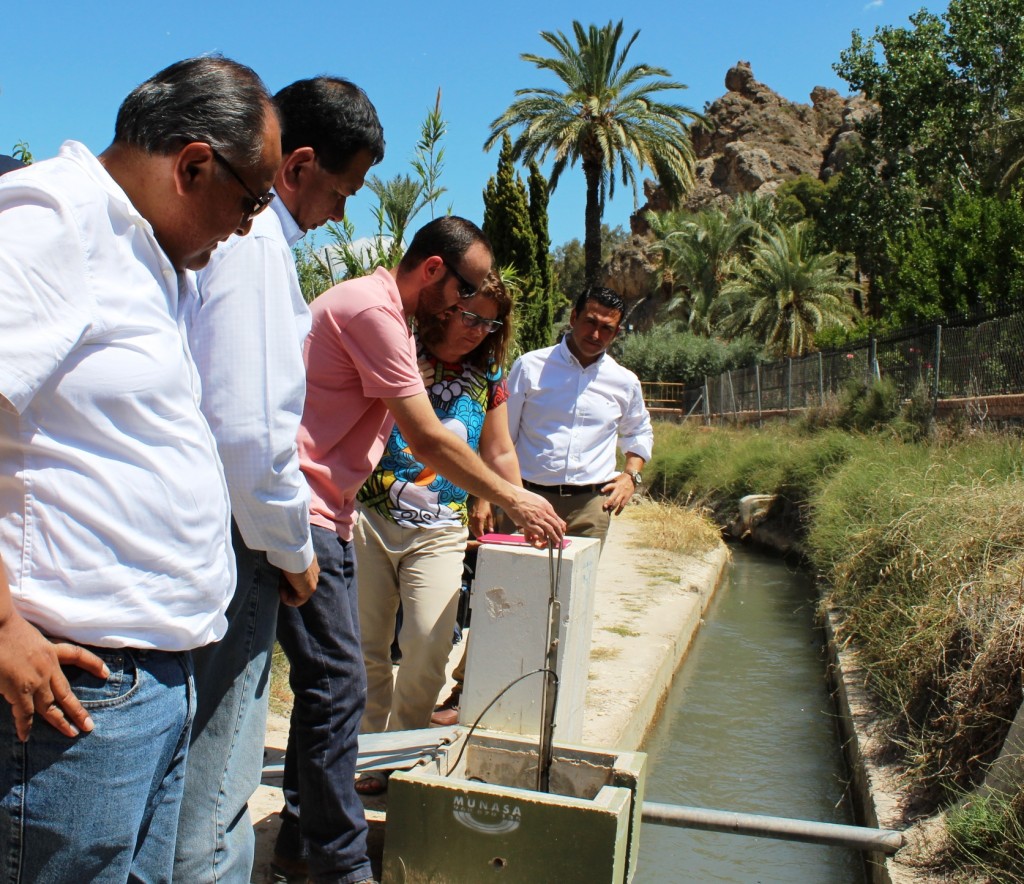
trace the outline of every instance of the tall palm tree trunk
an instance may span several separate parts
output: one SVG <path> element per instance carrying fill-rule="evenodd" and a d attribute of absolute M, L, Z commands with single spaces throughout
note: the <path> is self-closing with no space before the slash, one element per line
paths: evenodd
<path fill-rule="evenodd" d="M 584 255 L 585 263 L 585 284 L 587 288 L 600 285 L 602 273 L 601 224 L 602 214 L 600 200 L 600 186 L 602 170 L 600 159 L 584 159 L 582 163 L 586 184 Z"/>

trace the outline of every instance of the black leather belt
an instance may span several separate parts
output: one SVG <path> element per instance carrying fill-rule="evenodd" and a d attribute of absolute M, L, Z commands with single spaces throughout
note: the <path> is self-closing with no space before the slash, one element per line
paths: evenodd
<path fill-rule="evenodd" d="M 526 489 L 537 492 L 546 493 L 563 497 L 573 496 L 581 494 L 600 494 L 601 490 L 607 483 L 598 483 L 583 485 L 543 485 L 523 479 L 523 484 Z"/>

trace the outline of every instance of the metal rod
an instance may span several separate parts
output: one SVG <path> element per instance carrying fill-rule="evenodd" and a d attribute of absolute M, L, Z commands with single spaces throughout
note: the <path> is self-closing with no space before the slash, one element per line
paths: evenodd
<path fill-rule="evenodd" d="M 549 592 L 548 621 L 545 651 L 545 667 L 541 706 L 540 739 L 538 749 L 538 765 L 537 792 L 548 792 L 553 755 L 554 720 L 557 701 L 557 667 L 560 615 L 560 604 L 557 598 L 564 545 L 564 541 L 559 541 L 556 564 L 554 551 L 550 544 L 548 548 L 549 564 Z"/>
<path fill-rule="evenodd" d="M 678 827 L 829 845 L 893 854 L 904 845 L 903 834 L 898 831 L 791 819 L 648 802 L 642 802 L 642 822 Z"/>

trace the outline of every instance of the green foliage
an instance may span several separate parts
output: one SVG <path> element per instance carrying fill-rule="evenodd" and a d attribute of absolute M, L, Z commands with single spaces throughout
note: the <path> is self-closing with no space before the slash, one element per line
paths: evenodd
<path fill-rule="evenodd" d="M 549 193 L 548 182 L 542 174 L 536 162 L 530 162 L 529 167 L 529 176 L 528 180 L 530 221 L 536 244 L 536 259 L 541 290 L 550 294 L 553 290 L 553 285 L 550 249 L 551 244 L 548 223 L 548 213 Z"/>
<path fill-rule="evenodd" d="M 553 260 L 554 284 L 556 290 L 566 301 L 573 302 L 585 288 L 585 261 L 583 244 L 575 238 L 553 249 Z M 607 263 L 613 251 L 628 240 L 629 236 L 621 225 L 612 228 L 605 224 L 601 224 L 601 264 Z"/>
<path fill-rule="evenodd" d="M 724 284 L 733 278 L 742 256 L 742 249 L 749 234 L 758 228 L 743 212 L 732 210 L 725 212 L 714 206 L 690 216 L 672 213 L 660 219 L 651 212 L 648 216 L 657 237 L 652 249 L 661 252 L 663 286 L 672 288 L 673 296 L 665 309 L 666 315 L 682 319 L 691 331 L 708 336 L 712 330 L 712 313 Z"/>
<path fill-rule="evenodd" d="M 839 424 L 843 429 L 865 432 L 879 429 L 891 423 L 900 414 L 901 402 L 894 382 L 888 378 L 873 380 L 869 385 L 857 380 L 851 380 L 846 386 L 841 401 Z"/>
<path fill-rule="evenodd" d="M 421 135 L 411 161 L 414 175 L 401 174 L 385 181 L 377 176 L 370 176 L 365 184 L 378 200 L 371 210 L 376 222 L 376 232 L 368 238 L 356 239 L 354 226 L 345 218 L 340 224 L 328 223 L 326 229 L 333 242 L 327 249 L 326 265 L 332 282 L 370 274 L 378 267 L 392 268 L 398 264 L 404 251 L 406 234 L 413 220 L 427 206 L 433 218 L 436 203 L 447 190 L 438 184 L 443 170 L 444 152 L 441 142 L 446 132 L 446 125 L 441 113 L 441 93 L 439 89 L 435 106 L 421 122 Z"/>
<path fill-rule="evenodd" d="M 1024 206 L 1017 197 L 1010 200 L 967 192 L 956 195 L 932 212 L 920 213 L 913 223 L 889 237 L 887 250 L 892 268 L 881 286 L 887 305 L 889 322 L 897 324 L 908 324 L 975 312 L 985 313 L 1003 305 L 1019 303 L 1024 291 Z"/>
<path fill-rule="evenodd" d="M 703 384 L 706 376 L 715 376 L 726 370 L 751 364 L 756 358 L 760 346 L 748 339 L 740 339 L 728 344 L 717 339 L 700 336 L 688 331 L 679 331 L 672 322 L 658 325 L 647 332 L 636 332 L 622 337 L 616 345 L 616 359 L 644 380 L 674 382 L 695 386 Z"/>
<path fill-rule="evenodd" d="M 882 432 L 904 441 L 912 442 L 923 441 L 933 435 L 934 427 L 934 404 L 931 391 L 924 383 L 917 384 L 907 400 L 902 399 L 893 380 L 885 378 L 867 383 L 854 379 L 850 380 L 838 396 L 834 396 L 820 406 L 806 410 L 797 425 L 804 430 L 811 433 L 830 428 L 840 428 L 848 432 L 863 433 Z"/>
<path fill-rule="evenodd" d="M 788 227 L 776 225 L 752 246 L 750 262 L 739 266 L 733 279 L 722 286 L 721 296 L 714 306 L 718 330 L 727 335 L 749 334 L 763 342 L 767 354 L 777 357 L 797 357 L 814 349 L 815 333 L 828 326 L 849 324 L 854 313 L 852 302 L 847 294 L 855 285 L 842 263 L 840 256 L 834 253 L 823 254 L 814 250 L 807 221 Z"/>
<path fill-rule="evenodd" d="M 301 292 L 306 303 L 312 302 L 316 297 L 334 284 L 334 280 L 324 258 L 307 244 L 301 248 L 297 246 L 293 248 L 293 253 Z"/>
<path fill-rule="evenodd" d="M 848 162 L 830 192 L 822 233 L 834 249 L 855 253 L 860 271 L 870 279 L 870 312 L 876 317 L 888 314 L 891 297 L 900 301 L 895 308 L 906 313 L 916 301 L 931 309 L 944 298 L 935 287 L 945 269 L 931 264 L 937 256 L 935 234 L 922 231 L 934 226 L 927 213 L 943 213 L 943 204 L 960 194 L 988 194 L 1014 165 L 1024 141 L 1006 128 L 1024 86 L 1024 0 L 952 0 L 942 17 L 923 10 L 911 16 L 909 28 L 883 27 L 867 40 L 857 31 L 835 68 L 854 90 L 861 90 L 879 106 L 879 112 L 864 119 L 857 128 L 861 144 L 844 158 Z M 983 229 L 961 241 L 962 247 L 984 253 L 992 252 L 991 232 Z M 902 273 L 904 277 L 889 286 L 890 276 Z"/>
<path fill-rule="evenodd" d="M 878 437 L 864 438 L 863 451 L 843 465 L 813 500 L 814 515 L 808 541 L 814 562 L 831 586 L 830 605 L 841 613 L 840 641 L 852 641 L 887 718 L 889 739 L 902 749 L 908 780 L 920 801 L 933 808 L 977 782 L 995 756 L 1021 699 L 1020 576 L 1024 567 L 1024 482 L 1021 477 L 1022 455 L 1019 441 L 995 437 L 948 445 L 901 445 Z"/>
<path fill-rule="evenodd" d="M 636 31 L 620 49 L 623 27 L 622 20 L 599 27 L 574 21 L 572 38 L 561 32 L 542 31 L 540 37 L 556 51 L 554 58 L 525 53 L 520 58 L 558 77 L 565 91 L 545 87 L 517 89 L 517 99 L 491 125 L 491 134 L 484 146 L 489 149 L 512 128 L 521 129 L 513 144 L 514 159 L 545 161 L 549 154 L 554 158 L 549 184 L 553 191 L 566 167 L 581 163 L 586 183 L 585 232 L 585 275 L 588 286 L 600 282 L 600 229 L 606 196 L 614 195 L 616 175 L 637 194 L 637 170 L 651 169 L 669 198 L 678 199 L 694 182 L 694 156 L 687 124 L 701 117 L 683 105 L 661 101 L 660 93 L 686 88 L 670 79 L 667 69 L 642 63 L 627 65 L 627 57 L 640 32 Z"/>
<path fill-rule="evenodd" d="M 546 204 L 538 207 L 538 213 L 533 215 L 527 189 L 515 168 L 510 137 L 503 138 L 496 175 L 489 179 L 484 195 L 484 215 L 482 229 L 491 241 L 496 265 L 514 270 L 517 285 L 514 289 L 518 345 L 524 352 L 549 345 L 552 337 L 553 309 L 549 290 L 544 284 L 544 277 L 537 263 L 539 248 L 534 222 L 546 221 Z M 538 199 L 546 200 L 546 187 L 537 192 Z M 543 233 L 547 240 L 546 227 Z"/>
<path fill-rule="evenodd" d="M 965 796 L 961 804 L 951 808 L 946 818 L 947 828 L 952 846 L 954 865 L 967 881 L 968 876 L 1001 884 L 1014 884 L 1024 879 L 1024 791 L 1009 795 L 994 793 Z"/>
<path fill-rule="evenodd" d="M 16 143 L 12 150 L 11 156 L 16 159 L 27 165 L 31 165 L 34 161 L 34 157 L 27 142 L 23 140 Z"/>
<path fill-rule="evenodd" d="M 830 185 L 808 174 L 803 174 L 782 183 L 776 191 L 776 197 L 780 221 L 787 224 L 792 224 L 808 218 L 819 224 L 825 215 L 829 197 Z M 836 180 L 834 175 L 830 181 Z"/>

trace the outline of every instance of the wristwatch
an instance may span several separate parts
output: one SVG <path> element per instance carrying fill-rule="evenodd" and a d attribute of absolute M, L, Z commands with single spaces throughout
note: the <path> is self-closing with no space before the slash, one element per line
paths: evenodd
<path fill-rule="evenodd" d="M 635 489 L 641 486 L 643 482 L 642 474 L 639 471 L 627 469 L 623 472 L 630 476 L 633 481 Z"/>

